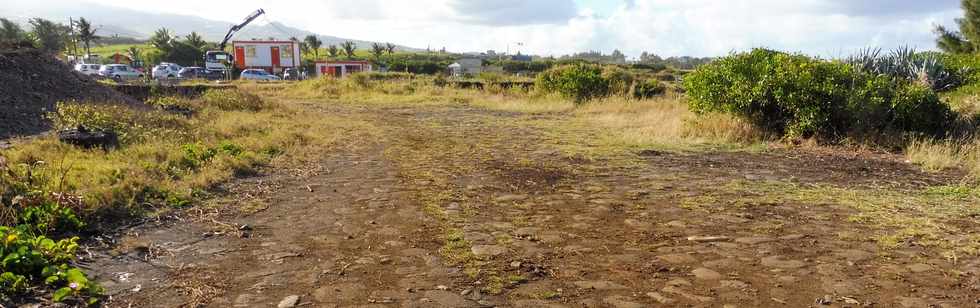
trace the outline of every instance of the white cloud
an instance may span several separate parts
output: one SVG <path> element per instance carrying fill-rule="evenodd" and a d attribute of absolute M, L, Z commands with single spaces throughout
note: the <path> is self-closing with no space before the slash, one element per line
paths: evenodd
<path fill-rule="evenodd" d="M 268 12 L 265 18 L 324 34 L 368 40 L 387 41 L 418 47 L 446 48 L 456 51 L 506 50 L 509 44 L 514 51 L 518 42 L 525 43 L 520 49 L 526 53 L 556 55 L 589 50 L 611 51 L 617 48 L 634 57 L 645 50 L 663 55 L 684 55 L 711 56 L 761 46 L 828 56 L 838 56 L 866 46 L 894 47 L 900 45 L 910 45 L 925 49 L 934 47 L 932 28 L 934 24 L 952 24 L 953 19 L 961 15 L 957 0 L 625 0 L 611 3 L 603 1 L 543 0 L 429 0 L 407 1 L 373 0 L 318 0 L 296 1 L 261 0 L 211 1 L 187 0 L 90 0 L 100 3 L 150 11 L 181 13 L 235 22 L 260 6 Z"/>

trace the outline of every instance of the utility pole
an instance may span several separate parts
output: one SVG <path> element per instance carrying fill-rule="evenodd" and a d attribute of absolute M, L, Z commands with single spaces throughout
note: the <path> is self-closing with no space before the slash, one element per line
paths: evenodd
<path fill-rule="evenodd" d="M 74 29 L 75 24 L 73 18 L 69 16 L 69 21 L 70 37 L 72 45 L 72 49 L 71 50 L 72 56 L 75 60 L 73 61 L 78 61 L 77 39 Z"/>

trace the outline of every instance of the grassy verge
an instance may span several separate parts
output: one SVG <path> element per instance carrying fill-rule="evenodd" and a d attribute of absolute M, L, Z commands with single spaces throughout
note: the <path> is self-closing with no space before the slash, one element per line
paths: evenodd
<path fill-rule="evenodd" d="M 119 138 L 116 146 L 86 149 L 62 143 L 54 136 L 15 142 L 12 148 L 0 151 L 0 195 L 4 211 L 0 217 L 3 227 L 0 231 L 6 240 L 0 246 L 3 274 L 0 278 L 0 300 L 7 301 L 50 292 L 52 300 L 81 303 L 99 298 L 97 288 L 88 284 L 81 272 L 71 266 L 79 235 L 95 232 L 123 223 L 132 218 L 158 214 L 197 203 L 207 197 L 210 189 L 233 178 L 254 175 L 264 168 L 282 168 L 316 160 L 324 151 L 353 144 L 358 137 L 373 132 L 370 125 L 350 115 L 332 115 L 310 112 L 292 104 L 276 100 L 266 100 L 241 90 L 211 91 L 199 99 L 162 98 L 149 102 L 148 106 L 128 106 L 101 104 L 60 103 L 58 111 L 49 115 L 59 129 L 83 126 L 92 131 L 113 131 Z"/>

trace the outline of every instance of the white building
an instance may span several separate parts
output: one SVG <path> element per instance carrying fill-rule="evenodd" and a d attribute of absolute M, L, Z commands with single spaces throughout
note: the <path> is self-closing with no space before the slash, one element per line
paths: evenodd
<path fill-rule="evenodd" d="M 365 72 L 370 72 L 373 70 L 373 66 L 367 61 L 317 61 L 315 64 L 315 70 L 318 77 L 328 76 L 332 76 L 336 78 L 342 78 L 354 73 Z"/>
<path fill-rule="evenodd" d="M 235 66 L 240 69 L 263 69 L 271 73 L 276 74 L 282 73 L 284 68 L 298 68 L 302 64 L 299 42 L 291 41 L 234 41 L 232 44 L 234 51 Z"/>
<path fill-rule="evenodd" d="M 478 58 L 465 58 L 457 61 L 449 66 L 450 73 L 454 77 L 475 76 L 479 74 L 484 71 L 483 60 Z"/>

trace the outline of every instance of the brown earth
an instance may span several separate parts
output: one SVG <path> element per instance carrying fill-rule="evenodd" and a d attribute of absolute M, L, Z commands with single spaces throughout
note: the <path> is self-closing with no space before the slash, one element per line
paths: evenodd
<path fill-rule="evenodd" d="M 818 307 L 974 307 L 980 305 L 980 260 L 974 255 L 943 258 L 935 247 L 914 246 L 886 249 L 868 238 L 844 238 L 841 234 L 871 234 L 877 230 L 847 218 L 857 209 L 834 203 L 809 204 L 786 199 L 734 204 L 735 200 L 754 193 L 726 188 L 734 183 L 751 187 L 777 182 L 795 185 L 906 191 L 953 183 L 959 178 L 955 173 L 927 174 L 891 155 L 836 154 L 804 150 L 771 150 L 764 153 L 676 153 L 651 150 L 629 155 L 607 155 L 592 159 L 561 154 L 560 145 L 580 139 L 556 139 L 529 125 L 525 116 L 464 107 L 375 107 L 309 104 L 310 109 L 372 120 L 383 132 L 379 138 L 363 140 L 348 150 L 325 151 L 321 163 L 303 169 L 274 171 L 265 176 L 240 180 L 224 186 L 228 197 L 218 206 L 193 209 L 125 230 L 88 256 L 86 265 L 110 291 L 109 307 L 354 307 Z M 957 222 L 972 231 L 980 227 L 975 221 Z"/>
<path fill-rule="evenodd" d="M 24 49 L 15 51 L 0 51 L 0 140 L 12 137 L 33 135 L 47 131 L 50 127 L 50 123 L 45 117 L 46 113 L 55 110 L 56 103 L 60 101 L 82 101 L 136 103 L 133 99 L 112 90 L 100 84 L 90 77 L 74 73 L 72 68 L 50 55 L 34 49 Z"/>

